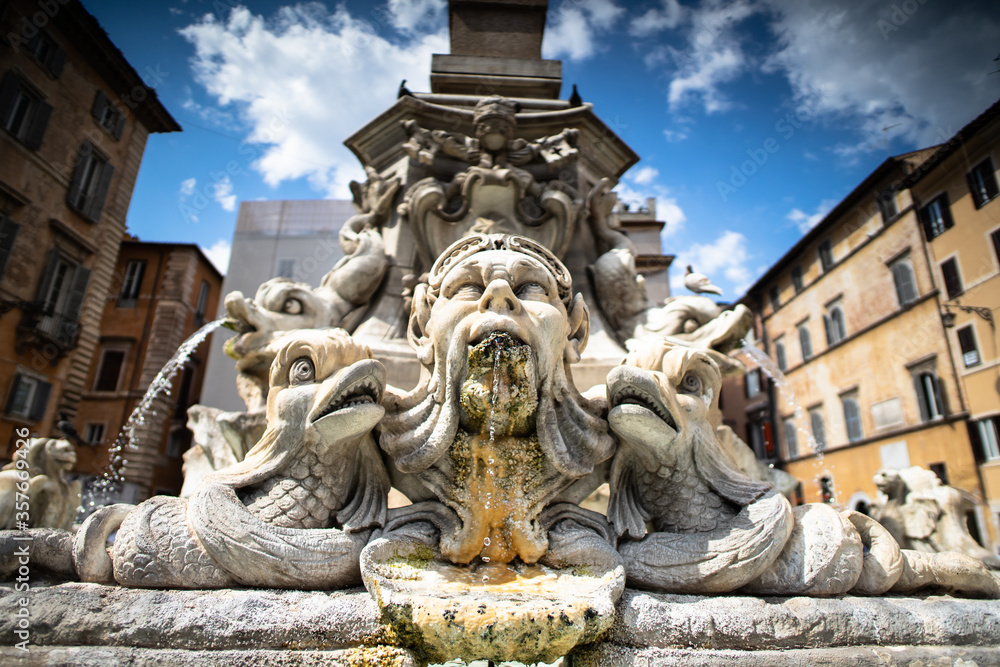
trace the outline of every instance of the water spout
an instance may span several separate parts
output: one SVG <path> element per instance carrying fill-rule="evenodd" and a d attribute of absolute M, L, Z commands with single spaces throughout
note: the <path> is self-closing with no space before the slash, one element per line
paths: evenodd
<path fill-rule="evenodd" d="M 127 450 L 135 451 L 139 448 L 135 441 L 137 428 L 145 424 L 147 418 L 156 414 L 152 409 L 153 401 L 162 395 L 169 396 L 173 379 L 183 367 L 200 344 L 216 329 L 225 323 L 225 319 L 218 319 L 204 325 L 180 345 L 174 354 L 161 369 L 150 384 L 142 399 L 134 409 L 109 451 L 109 461 L 107 469 L 101 477 L 97 479 L 87 493 L 88 499 L 82 503 L 79 512 L 83 514 L 88 514 L 101 505 L 109 504 L 117 493 L 121 490 L 128 461 L 125 457 Z"/>
<path fill-rule="evenodd" d="M 796 425 L 796 431 L 804 436 L 805 441 L 812 450 L 818 454 L 821 461 L 824 447 L 818 443 L 811 432 L 800 425 L 803 420 L 804 410 L 798 402 L 786 376 L 772 359 L 758 347 L 745 342 L 740 349 L 744 357 L 770 377 L 778 388 L 786 406 L 792 410 Z"/>

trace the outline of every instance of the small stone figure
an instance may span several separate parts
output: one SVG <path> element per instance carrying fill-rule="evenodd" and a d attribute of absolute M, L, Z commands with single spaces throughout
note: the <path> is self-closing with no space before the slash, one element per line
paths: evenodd
<path fill-rule="evenodd" d="M 76 453 L 74 445 L 66 439 L 44 438 L 32 438 L 22 454 L 26 467 L 18 467 L 17 457 L 0 472 L 0 529 L 11 529 L 18 527 L 15 521 L 19 482 L 27 480 L 27 493 L 21 497 L 27 500 L 30 519 L 22 528 L 52 528 L 69 530 L 75 520 L 81 497 L 81 485 L 79 481 L 67 482 L 66 475 L 76 463 Z"/>
<path fill-rule="evenodd" d="M 953 487 L 943 484 L 933 472 L 917 466 L 901 469 L 880 469 L 873 478 L 880 494 L 879 507 L 874 516 L 893 536 L 902 547 L 928 553 L 951 552 L 963 553 L 984 563 L 991 568 L 1000 569 L 1000 561 L 995 554 L 978 544 L 969 533 L 965 521 L 965 510 L 972 505 L 972 501 L 963 497 L 962 493 Z"/>

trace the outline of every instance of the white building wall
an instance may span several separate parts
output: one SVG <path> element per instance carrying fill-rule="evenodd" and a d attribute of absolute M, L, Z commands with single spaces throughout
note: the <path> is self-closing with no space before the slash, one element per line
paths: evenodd
<path fill-rule="evenodd" d="M 339 243 L 339 231 L 344 222 L 356 212 L 351 202 L 344 200 L 288 200 L 284 201 L 253 201 L 241 203 L 232 245 L 230 263 L 223 285 L 223 295 L 238 291 L 249 297 L 253 296 L 260 284 L 290 267 L 290 278 L 316 287 L 322 278 L 344 255 Z M 243 411 L 247 408 L 237 394 L 235 362 L 225 354 L 223 347 L 229 337 L 224 330 L 214 336 L 202 392 L 202 404 L 232 411 Z M 220 304 L 219 318 L 225 316 L 224 304 Z"/>

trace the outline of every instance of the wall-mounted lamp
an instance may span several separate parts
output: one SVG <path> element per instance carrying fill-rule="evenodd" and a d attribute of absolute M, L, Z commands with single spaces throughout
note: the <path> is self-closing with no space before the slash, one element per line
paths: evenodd
<path fill-rule="evenodd" d="M 966 313 L 974 313 L 990 324 L 991 328 L 995 329 L 995 324 L 992 311 L 986 307 L 967 306 L 959 304 L 944 304 L 944 311 L 942 314 L 942 319 L 943 325 L 947 328 L 952 328 L 955 326 L 956 314 L 951 311 L 950 308 L 956 308 Z"/>

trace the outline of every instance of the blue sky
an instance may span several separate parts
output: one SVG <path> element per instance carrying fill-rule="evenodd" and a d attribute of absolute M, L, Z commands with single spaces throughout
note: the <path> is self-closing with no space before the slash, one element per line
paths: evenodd
<path fill-rule="evenodd" d="M 564 98 L 573 82 L 598 115 L 643 158 L 618 185 L 621 198 L 638 203 L 656 196 L 658 217 L 667 222 L 663 249 L 678 256 L 672 278 L 679 284 L 686 263 L 709 275 L 733 300 L 887 156 L 942 142 L 1000 97 L 1000 11 L 995 2 L 972 0 L 722 0 L 625 2 L 621 0 L 551 0 L 543 56 L 563 60 Z M 413 91 L 428 91 L 431 53 L 448 53 L 446 0 L 282 4 L 268 1 L 195 0 L 149 3 L 121 0 L 82 0 L 138 72 L 157 89 L 161 100 L 185 132 L 150 137 L 128 215 L 129 231 L 147 241 L 197 242 L 219 263 L 226 264 L 240 200 L 349 197 L 348 181 L 363 178 L 362 169 L 342 141 L 394 102 L 401 78 Z"/>

